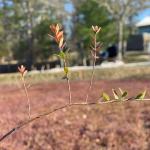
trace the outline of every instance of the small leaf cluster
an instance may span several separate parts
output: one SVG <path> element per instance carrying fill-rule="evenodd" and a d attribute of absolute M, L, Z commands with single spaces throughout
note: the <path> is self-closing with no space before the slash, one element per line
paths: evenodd
<path fill-rule="evenodd" d="M 52 25 L 51 24 L 50 29 L 53 34 L 54 35 L 49 34 L 50 37 L 53 38 L 58 45 L 59 49 L 59 52 L 58 50 L 56 56 L 60 57 L 58 58 L 62 60 L 63 60 L 64 66 L 64 70 L 65 76 L 64 78 L 68 79 L 69 67 L 68 69 L 67 62 L 69 56 L 68 51 L 69 50 L 65 50 L 66 42 L 64 42 L 64 32 L 61 27 L 57 24 L 56 25 Z"/>
<path fill-rule="evenodd" d="M 92 40 L 91 49 L 91 53 L 93 60 L 99 59 L 98 58 L 97 53 L 99 50 L 101 46 L 101 43 L 99 42 L 97 42 L 97 34 L 101 31 L 101 27 L 97 26 L 92 26 L 92 29 L 94 33 L 94 36 L 92 36 Z"/>
<path fill-rule="evenodd" d="M 141 92 L 135 96 L 128 98 L 127 99 L 128 93 L 127 91 L 124 91 L 120 88 L 118 88 L 118 91 L 114 89 L 112 89 L 113 99 L 113 100 L 120 101 L 135 100 L 143 100 L 145 98 L 146 94 L 147 91 L 145 90 L 142 92 Z M 101 97 L 103 100 L 104 101 L 110 101 L 111 100 L 110 95 L 105 92 L 103 92 Z"/>

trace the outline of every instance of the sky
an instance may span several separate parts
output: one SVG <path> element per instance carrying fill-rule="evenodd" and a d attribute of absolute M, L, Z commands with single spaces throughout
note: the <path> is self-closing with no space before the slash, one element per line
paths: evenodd
<path fill-rule="evenodd" d="M 73 7 L 72 3 L 66 3 L 65 6 L 65 10 L 69 12 L 70 13 L 72 13 L 74 11 L 74 7 Z"/>
<path fill-rule="evenodd" d="M 137 18 L 139 20 L 140 20 L 147 16 L 150 16 L 150 9 L 147 9 L 145 10 L 140 13 L 139 14 Z"/>

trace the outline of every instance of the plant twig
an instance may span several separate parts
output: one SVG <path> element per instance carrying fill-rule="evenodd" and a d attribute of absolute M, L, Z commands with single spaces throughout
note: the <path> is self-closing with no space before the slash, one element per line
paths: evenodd
<path fill-rule="evenodd" d="M 6 133 L 0 138 L 0 142 L 1 142 L 5 139 L 9 137 L 11 135 L 16 132 L 23 127 L 24 127 L 31 123 L 32 122 L 37 120 L 41 118 L 54 113 L 55 112 L 62 110 L 62 109 L 74 106 L 82 106 L 95 105 L 99 105 L 118 102 L 122 103 L 120 102 L 134 101 L 141 102 L 146 101 L 150 101 L 150 99 L 144 99 L 140 100 L 134 99 L 127 99 L 125 100 L 121 100 L 123 101 L 115 100 L 107 101 L 103 102 L 105 101 L 100 101 L 88 103 L 75 103 L 67 104 L 63 106 L 56 108 L 52 110 L 51 109 L 38 115 L 35 117 L 34 117 L 22 122 L 22 123 L 19 124 L 15 127 L 10 130 Z"/>
<path fill-rule="evenodd" d="M 68 88 L 69 98 L 69 102 L 67 103 L 71 104 L 72 95 L 71 92 L 70 80 L 68 74 L 69 72 L 66 60 L 66 58 L 63 59 L 64 63 L 64 67 L 65 77 L 67 81 Z"/>
<path fill-rule="evenodd" d="M 97 32 L 98 34 L 100 30 L 101 29 L 96 26 L 94 26 L 96 27 L 92 26 L 93 31 L 95 32 L 94 38 L 93 41 L 94 39 L 93 43 L 94 47 L 92 47 L 91 53 L 93 60 L 93 66 L 92 73 L 90 81 L 90 83 L 87 93 L 85 102 L 87 103 L 88 101 L 89 94 L 91 90 L 93 83 L 94 76 L 95 70 L 95 66 L 97 57 L 96 54 L 97 50 L 99 47 L 98 43 L 97 42 Z"/>
<path fill-rule="evenodd" d="M 28 107 L 28 116 L 30 120 L 31 117 L 31 109 L 30 100 L 27 88 L 25 82 L 24 77 L 21 78 L 23 83 L 24 89 L 26 95 Z"/>
<path fill-rule="evenodd" d="M 69 77 L 67 77 L 67 81 L 69 94 L 69 104 L 73 103 L 72 102 L 72 98 L 71 91 L 70 81 Z"/>
<path fill-rule="evenodd" d="M 72 100 L 71 91 L 70 80 L 68 76 L 69 70 L 68 71 L 67 61 L 67 57 L 65 52 L 63 51 L 66 45 L 66 42 L 64 40 L 64 33 L 60 26 L 57 24 L 55 25 L 51 25 L 50 28 L 53 34 L 54 34 L 53 37 L 50 33 L 49 36 L 53 38 L 51 39 L 54 39 L 58 45 L 59 49 L 59 55 L 58 53 L 59 58 L 63 60 L 63 66 L 65 75 L 64 78 L 65 79 L 67 80 L 68 88 L 69 96 L 69 100 L 68 104 L 71 104 L 71 98 Z"/>
<path fill-rule="evenodd" d="M 86 104 L 88 101 L 89 93 L 91 90 L 93 83 L 94 76 L 95 70 L 95 64 L 96 60 L 94 60 L 93 64 L 92 75 L 91 76 L 90 83 L 86 97 Z"/>
<path fill-rule="evenodd" d="M 26 85 L 25 80 L 24 76 L 25 78 L 25 75 L 27 72 L 26 68 L 22 65 L 19 67 L 18 66 L 18 70 L 21 75 L 21 79 L 23 84 L 24 89 L 27 100 L 28 108 L 28 112 L 29 120 L 31 117 L 31 112 L 30 101 L 27 88 Z"/>

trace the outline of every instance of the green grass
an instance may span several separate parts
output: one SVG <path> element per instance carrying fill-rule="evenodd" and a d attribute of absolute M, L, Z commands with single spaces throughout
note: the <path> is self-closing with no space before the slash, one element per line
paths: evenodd
<path fill-rule="evenodd" d="M 95 72 L 95 78 L 96 80 L 103 79 L 107 80 L 118 79 L 150 79 L 150 67 L 117 67 L 119 68 L 96 69 Z M 33 73 L 35 72 L 29 72 L 26 76 L 26 81 L 33 84 L 35 83 L 50 82 L 60 82 L 64 80 L 62 78 L 64 74 L 63 72 L 54 72 L 46 71 L 44 72 L 39 72 Z M 3 84 L 18 84 L 20 81 L 20 75 L 17 73 L 12 73 L 10 74 L 1 74 L 0 77 L 0 83 Z M 71 72 L 70 75 L 71 80 L 75 80 L 73 81 L 80 80 L 89 80 L 91 76 L 91 70 L 80 70 L 78 71 L 69 71 Z"/>

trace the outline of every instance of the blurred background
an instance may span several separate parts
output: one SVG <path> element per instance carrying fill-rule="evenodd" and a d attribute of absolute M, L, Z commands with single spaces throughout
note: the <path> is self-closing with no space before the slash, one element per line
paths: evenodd
<path fill-rule="evenodd" d="M 89 56 L 90 54 L 91 28 L 92 25 L 97 25 L 103 27 L 99 37 L 102 44 L 101 52 L 99 52 L 100 58 L 97 63 L 99 65 L 105 60 L 113 61 L 117 60 L 127 62 L 149 61 L 150 45 L 150 5 L 148 0 L 135 0 L 130 1 L 126 0 L 120 1 L 121 0 L 116 1 L 82 0 L 81 1 L 75 0 L 43 0 L 45 1 L 37 0 L 0 0 L 0 39 L 1 43 L 0 48 L 0 72 L 13 72 L 17 71 L 17 65 L 21 63 L 25 64 L 30 71 L 32 68 L 40 70 L 42 68 L 47 69 L 55 67 L 60 65 L 58 58 L 53 55 L 57 48 L 54 41 L 48 37 L 48 33 L 50 32 L 49 25 L 56 23 L 62 24 L 66 35 L 67 44 L 70 49 L 70 66 L 74 66 L 91 65 Z"/>
<path fill-rule="evenodd" d="M 20 80 L 17 67 L 23 63 L 29 71 L 25 78 L 31 101 L 31 115 L 34 116 L 45 111 L 59 107 L 67 103 L 69 98 L 66 82 L 62 78 L 64 75 L 61 62 L 55 54 L 58 48 L 55 42 L 49 38 L 50 29 L 49 26 L 56 23 L 61 24 L 64 31 L 67 44 L 70 50 L 69 61 L 72 96 L 73 102 L 84 102 L 87 93 L 92 70 L 92 63 L 90 55 L 91 33 L 91 25 L 97 25 L 103 28 L 98 36 L 98 40 L 102 43 L 101 49 L 98 53 L 99 58 L 96 63 L 95 73 L 95 77 L 92 90 L 89 95 L 89 102 L 95 102 L 100 99 L 102 92 L 107 92 L 113 100 L 112 90 L 120 87 L 124 90 L 128 91 L 128 98 L 147 90 L 146 98 L 149 98 L 150 82 L 150 0 L 0 0 L 0 119 L 0 137 L 2 135 L 22 121 L 27 119 L 27 101 Z M 124 103 L 116 103 L 99 106 L 89 106 L 83 107 L 79 106 L 68 108 L 41 119 L 20 130 L 9 137 L 0 144 L 1 150 L 66 150 L 150 150 L 150 105 L 149 101 L 138 102 L 132 101 Z"/>

